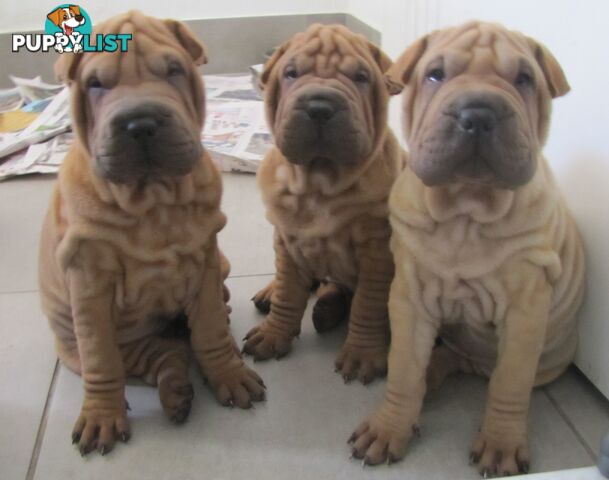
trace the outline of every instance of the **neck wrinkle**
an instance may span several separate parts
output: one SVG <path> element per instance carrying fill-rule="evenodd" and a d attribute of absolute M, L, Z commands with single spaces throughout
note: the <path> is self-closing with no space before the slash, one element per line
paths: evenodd
<path fill-rule="evenodd" d="M 158 206 L 178 206 L 182 205 L 212 203 L 218 193 L 215 188 L 209 188 L 214 179 L 212 168 L 202 158 L 188 175 L 166 178 L 146 183 L 122 184 L 110 182 L 96 175 L 89 165 L 89 173 L 93 189 L 100 200 L 105 204 L 116 207 L 130 216 L 141 216 Z"/>
<path fill-rule="evenodd" d="M 542 187 L 553 181 L 546 162 L 540 155 L 537 160 L 537 169 L 531 181 L 525 185 L 514 190 L 481 185 L 454 184 L 440 187 L 423 187 L 424 198 L 423 203 L 430 217 L 436 222 L 441 223 L 459 216 L 468 216 L 474 221 L 481 224 L 492 224 L 513 216 L 517 213 L 521 214 L 527 211 L 529 206 L 540 201 L 552 201 L 548 198 L 547 189 Z"/>
<path fill-rule="evenodd" d="M 387 129 L 385 129 L 371 154 L 363 162 L 353 165 L 347 166 L 332 166 L 327 169 L 321 170 L 314 170 L 303 166 L 290 163 L 280 151 L 279 152 L 283 160 L 285 181 L 290 194 L 297 195 L 309 194 L 313 192 L 318 192 L 325 196 L 336 196 L 346 191 L 359 181 L 374 164 L 376 159 L 383 153 L 382 150 L 387 142 Z"/>

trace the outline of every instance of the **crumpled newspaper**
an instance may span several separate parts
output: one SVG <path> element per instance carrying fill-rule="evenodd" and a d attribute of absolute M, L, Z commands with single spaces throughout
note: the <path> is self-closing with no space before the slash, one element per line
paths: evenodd
<path fill-rule="evenodd" d="M 25 128 L 17 132 L 0 132 L 0 180 L 15 176 L 36 173 L 56 173 L 74 138 L 70 131 L 69 90 L 61 86 L 46 84 L 38 77 L 34 79 L 19 79 L 11 76 L 16 88 L 0 91 L 0 114 L 21 110 L 41 111 L 37 117 Z M 272 146 L 272 138 L 265 121 L 263 103 L 259 92 L 254 88 L 251 75 L 211 75 L 203 77 L 206 88 L 206 122 L 202 135 L 202 144 L 222 171 L 255 172 L 265 155 Z"/>

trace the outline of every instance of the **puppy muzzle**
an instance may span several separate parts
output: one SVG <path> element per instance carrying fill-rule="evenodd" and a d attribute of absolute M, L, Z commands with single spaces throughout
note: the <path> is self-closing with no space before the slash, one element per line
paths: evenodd
<path fill-rule="evenodd" d="M 311 166 L 320 166 L 328 164 L 356 164 L 370 152 L 372 142 L 369 132 L 362 129 L 363 122 L 361 118 L 361 114 L 345 94 L 335 88 L 313 86 L 304 88 L 299 92 L 293 92 L 296 98 L 288 100 L 276 134 L 277 145 L 290 163 Z"/>
<path fill-rule="evenodd" d="M 117 110 L 108 120 L 103 132 L 99 147 L 95 152 L 95 165 L 97 173 L 108 180 L 119 183 L 135 182 L 147 178 L 157 178 L 187 175 L 201 156 L 202 148 L 198 135 L 192 127 L 188 128 L 187 122 L 179 114 L 166 105 L 150 103 L 142 103 Z"/>
<path fill-rule="evenodd" d="M 441 113 L 421 144 L 422 146 L 413 153 L 412 168 L 425 184 L 432 186 L 457 181 L 492 184 L 506 188 L 515 188 L 528 182 L 534 173 L 536 148 L 529 135 L 523 133 L 526 129 L 522 116 L 506 97 L 497 93 L 485 91 L 467 91 L 454 94 L 446 103 L 446 107 L 439 109 Z"/>

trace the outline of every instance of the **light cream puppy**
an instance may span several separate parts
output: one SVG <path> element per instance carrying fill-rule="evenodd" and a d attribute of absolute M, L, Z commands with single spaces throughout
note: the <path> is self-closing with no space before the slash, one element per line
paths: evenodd
<path fill-rule="evenodd" d="M 494 24 L 474 22 L 459 27 L 435 32 L 419 40 L 404 53 L 387 75 L 396 82 L 405 84 L 403 111 L 404 132 L 410 148 L 409 166 L 396 181 L 389 201 L 393 231 L 391 245 L 396 265 L 396 276 L 391 287 L 389 305 L 392 337 L 386 398 L 379 410 L 356 430 L 352 437 L 354 455 L 372 464 L 401 459 L 418 422 L 426 387 L 426 372 L 429 364 L 428 384 L 438 385 L 445 375 L 461 369 L 490 377 L 487 406 L 481 429 L 471 449 L 471 460 L 478 463 L 481 474 L 512 474 L 529 471 L 527 418 L 532 387 L 554 380 L 572 361 L 577 343 L 576 314 L 584 292 L 584 257 L 579 234 L 541 150 L 548 133 L 551 100 L 570 90 L 564 75 L 555 58 L 538 42 Z M 444 345 L 433 349 L 438 334 Z"/>

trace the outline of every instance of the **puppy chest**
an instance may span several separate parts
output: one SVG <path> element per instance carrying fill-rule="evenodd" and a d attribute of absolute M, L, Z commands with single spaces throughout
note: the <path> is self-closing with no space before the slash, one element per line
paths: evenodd
<path fill-rule="evenodd" d="M 286 238 L 285 243 L 289 253 L 297 265 L 301 267 L 316 279 L 324 279 L 329 278 L 349 286 L 354 285 L 357 277 L 357 269 L 354 250 L 349 240 L 349 236 L 345 232 L 332 237 L 303 237 L 293 236 Z"/>
<path fill-rule="evenodd" d="M 196 208 L 182 208 L 160 209 L 139 222 L 136 228 L 114 236 L 112 243 L 109 247 L 116 258 L 116 269 L 115 302 L 121 312 L 134 312 L 139 315 L 175 313 L 182 310 L 200 291 L 206 257 L 206 249 L 209 243 L 213 225 L 204 211 Z"/>
<path fill-rule="evenodd" d="M 105 230 L 97 229 L 89 231 L 87 237 L 79 241 L 76 256 L 81 259 L 84 268 L 90 271 L 91 278 L 95 278 L 96 272 L 109 282 L 108 288 L 113 291 L 113 302 L 120 319 L 127 321 L 141 321 L 150 316 L 176 313 L 182 310 L 199 293 L 206 260 L 206 249 L 210 240 L 209 228 L 202 228 L 191 222 L 178 222 L 174 225 L 143 219 L 133 228 Z"/>
<path fill-rule="evenodd" d="M 492 328 L 503 320 L 509 305 L 507 292 L 500 280 L 491 275 L 476 279 L 450 278 L 442 278 L 434 275 L 422 282 L 422 292 L 420 304 L 427 314 L 447 324 L 458 323 L 464 323 L 482 329 Z"/>
<path fill-rule="evenodd" d="M 127 315 L 133 314 L 141 319 L 152 315 L 173 314 L 183 310 L 190 301 L 199 293 L 205 264 L 205 257 L 203 249 L 185 255 L 175 251 L 166 251 L 159 255 L 146 261 L 142 259 L 132 258 L 122 258 L 122 271 L 116 276 L 115 293 L 115 303 L 120 312 Z"/>

